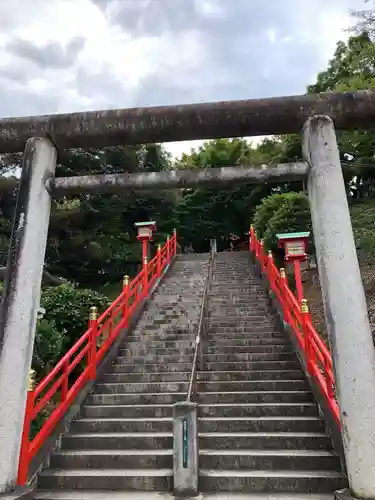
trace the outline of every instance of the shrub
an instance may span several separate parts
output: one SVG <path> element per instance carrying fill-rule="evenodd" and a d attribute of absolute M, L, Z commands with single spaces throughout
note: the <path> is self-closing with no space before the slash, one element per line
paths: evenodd
<path fill-rule="evenodd" d="M 103 312 L 110 304 L 108 297 L 89 289 L 80 289 L 69 283 L 58 286 L 46 288 L 43 292 L 41 300 L 41 305 L 45 310 L 45 317 L 47 321 L 52 321 L 59 332 L 65 333 L 64 343 L 63 347 L 64 351 L 73 345 L 76 340 L 86 331 L 88 325 L 89 309 L 93 306 L 97 307 L 99 312 Z"/>
<path fill-rule="evenodd" d="M 49 321 L 45 319 L 39 319 L 37 325 L 34 345 L 33 360 L 32 365 L 36 371 L 38 379 L 42 378 L 58 361 L 64 353 L 64 342 L 65 332 L 57 329 L 54 321 Z"/>
<path fill-rule="evenodd" d="M 257 206 L 254 215 L 254 219 L 253 223 L 259 239 L 263 238 L 267 228 L 269 222 L 271 218 L 280 207 L 285 201 L 289 193 L 285 193 L 281 194 L 274 194 L 263 199 L 261 203 Z"/>
<path fill-rule="evenodd" d="M 267 250 L 277 251 L 278 240 L 276 236 L 278 233 L 297 232 L 311 231 L 312 227 L 308 197 L 303 193 L 288 193 L 279 207 L 271 217 L 268 222 L 266 230 L 264 234 L 264 243 Z"/>

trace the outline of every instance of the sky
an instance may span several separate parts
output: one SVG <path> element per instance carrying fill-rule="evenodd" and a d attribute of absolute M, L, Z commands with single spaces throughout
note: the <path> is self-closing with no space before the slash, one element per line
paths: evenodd
<path fill-rule="evenodd" d="M 338 40 L 347 38 L 346 28 L 351 22 L 348 9 L 363 7 L 362 0 L 34 0 L 0 0 L 0 117 L 8 117 L 115 108 L 120 108 L 268 97 L 304 93 L 307 85 L 314 82 L 317 73 L 325 68 Z M 199 140 L 165 144 L 174 156 L 199 145 Z"/>

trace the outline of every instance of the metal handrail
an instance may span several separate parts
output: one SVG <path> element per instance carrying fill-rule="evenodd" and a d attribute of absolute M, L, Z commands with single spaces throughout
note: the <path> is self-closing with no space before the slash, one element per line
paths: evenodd
<path fill-rule="evenodd" d="M 207 303 L 208 293 L 210 286 L 212 275 L 212 265 L 215 253 L 216 253 L 216 245 L 211 245 L 208 266 L 208 270 L 201 302 L 200 313 L 199 320 L 197 328 L 197 334 L 195 340 L 194 354 L 192 368 L 190 377 L 188 390 L 186 402 L 191 402 L 194 384 L 196 383 L 197 367 L 197 363 L 201 342 L 202 333 L 204 325 L 204 318 L 207 307 Z"/>

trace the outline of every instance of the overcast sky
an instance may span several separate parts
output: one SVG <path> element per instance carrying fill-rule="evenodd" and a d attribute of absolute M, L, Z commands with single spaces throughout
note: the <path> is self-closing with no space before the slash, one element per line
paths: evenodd
<path fill-rule="evenodd" d="M 317 72 L 325 68 L 338 40 L 348 37 L 343 30 L 350 23 L 349 9 L 361 7 L 363 0 L 0 0 L 0 117 L 101 109 L 252 98 L 303 93 L 309 83 L 314 82 Z M 188 150 L 192 143 L 169 144 L 169 148 L 175 154 Z"/>

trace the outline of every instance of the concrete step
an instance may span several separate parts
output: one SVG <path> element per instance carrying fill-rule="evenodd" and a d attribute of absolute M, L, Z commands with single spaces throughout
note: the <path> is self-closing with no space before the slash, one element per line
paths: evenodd
<path fill-rule="evenodd" d="M 238 325 L 234 324 L 228 325 L 221 325 L 207 326 L 205 337 L 209 340 L 222 339 L 242 338 L 251 340 L 254 339 L 260 339 L 267 338 L 271 339 L 276 338 L 285 338 L 285 335 L 281 331 L 278 325 L 265 326 L 259 327 L 260 326 L 255 327 L 249 323 L 244 325 Z"/>
<path fill-rule="evenodd" d="M 324 421 L 318 417 L 272 417 L 224 417 L 220 418 L 216 417 L 200 418 L 198 426 L 199 431 L 205 433 L 218 432 L 222 433 L 237 432 L 290 432 L 294 433 L 299 432 L 325 433 L 325 428 Z"/>
<path fill-rule="evenodd" d="M 274 417 L 269 417 L 199 417 L 198 429 L 202 432 L 228 432 L 232 431 L 237 432 L 325 432 L 324 422 L 318 417 Z M 72 434 L 91 433 L 97 433 L 152 432 L 172 432 L 172 418 L 164 417 L 166 418 L 107 418 L 97 419 L 82 418 L 74 421 L 69 429 Z"/>
<path fill-rule="evenodd" d="M 232 450 L 213 450 L 201 449 L 199 452 L 199 460 L 201 469 L 242 469 L 275 470 L 340 470 L 340 459 L 333 451 L 321 450 L 241 450 L 236 449 Z"/>
<path fill-rule="evenodd" d="M 69 489 L 59 490 L 38 490 L 34 492 L 34 496 L 35 500 L 174 500 L 175 498 L 172 493 L 164 492 L 138 491 L 134 492 L 128 491 L 120 491 L 82 490 L 67 490 Z M 333 500 L 332 492 L 327 494 L 317 493 L 313 494 L 305 493 L 282 493 L 272 492 L 272 496 L 268 493 L 251 493 L 251 500 Z M 216 492 L 212 494 L 206 492 L 200 495 L 201 500 L 249 500 L 249 494 L 225 492 L 222 494 Z"/>
<path fill-rule="evenodd" d="M 170 491 L 172 488 L 172 479 L 173 473 L 172 469 L 89 469 L 56 470 L 48 470 L 42 473 L 39 477 L 38 485 L 42 489 L 51 489 L 56 488 L 60 489 L 111 490 L 116 490 L 129 491 L 133 490 L 154 491 Z"/>
<path fill-rule="evenodd" d="M 198 388 L 199 392 L 234 392 L 238 391 L 242 392 L 255 391 L 291 391 L 308 390 L 309 386 L 306 380 L 293 380 L 262 380 L 240 381 L 201 381 Z M 126 383 L 122 382 L 118 383 L 104 383 L 96 384 L 93 394 L 113 394 L 136 393 L 166 393 L 170 392 L 173 393 L 180 392 L 184 393 L 188 391 L 188 381 L 183 382 L 168 382 Z"/>
<path fill-rule="evenodd" d="M 142 357 L 153 359 L 160 357 L 173 356 L 177 358 L 181 358 L 181 355 L 186 356 L 191 356 L 193 352 L 194 348 L 193 346 L 181 346 L 173 348 L 167 347 L 153 348 L 149 348 L 147 344 L 145 344 L 144 347 L 139 345 L 131 348 L 121 348 L 118 353 L 118 357 L 124 357 L 132 359 Z"/>
<path fill-rule="evenodd" d="M 113 469 L 173 469 L 173 449 L 135 450 L 127 450 L 89 450 L 67 451 L 62 451 L 52 454 L 50 467 L 56 469 L 102 469 L 106 468 Z"/>
<path fill-rule="evenodd" d="M 237 403 L 227 404 L 223 403 L 209 404 L 200 404 L 198 411 L 199 417 L 228 418 L 244 418 L 277 417 L 281 418 L 288 417 L 315 417 L 319 416 L 317 403 L 309 402 L 307 403 L 243 403 L 245 404 Z"/>
<path fill-rule="evenodd" d="M 204 371 L 196 373 L 198 381 L 207 381 L 214 382 L 233 381 L 270 380 L 304 380 L 304 375 L 301 369 L 297 370 L 272 370 L 230 371 Z"/>
<path fill-rule="evenodd" d="M 245 392 L 235 391 L 233 392 L 200 392 L 198 396 L 198 402 L 207 404 L 216 403 L 272 403 L 280 403 L 285 402 L 292 403 L 313 401 L 313 394 L 309 391 L 255 391 Z M 92 405 L 98 405 L 102 404 L 106 405 L 151 404 L 172 404 L 186 399 L 187 393 L 161 393 L 146 393 L 102 394 L 93 394 L 87 397 L 87 404 Z"/>
<path fill-rule="evenodd" d="M 200 486 L 203 491 L 238 492 L 249 492 L 253 493 L 258 492 L 288 492 L 295 493 L 297 492 L 306 493 L 312 492 L 317 493 L 332 493 L 336 490 L 344 487 L 345 482 L 340 473 L 334 471 L 318 470 L 307 471 L 271 470 L 248 470 L 244 471 L 240 470 L 208 470 L 204 469 L 200 471 Z"/>
<path fill-rule="evenodd" d="M 250 324 L 256 326 L 261 326 L 262 324 L 271 326 L 276 325 L 276 320 L 274 314 L 268 313 L 254 313 L 256 312 L 245 315 L 233 315 L 225 314 L 209 315 L 207 318 L 207 322 L 209 326 L 222 325 L 235 325 Z"/>
<path fill-rule="evenodd" d="M 138 364 L 144 365 L 142 364 L 154 363 L 159 364 L 159 367 L 166 363 L 188 363 L 192 361 L 193 357 L 193 351 L 188 354 L 181 353 L 161 355 L 155 355 L 151 352 L 144 356 L 140 355 L 122 356 L 118 356 L 116 359 L 116 363 L 121 364 L 132 362 L 133 365 Z"/>
<path fill-rule="evenodd" d="M 292 391 L 309 390 L 308 382 L 304 379 L 300 380 L 291 379 L 293 380 L 267 380 L 233 381 L 205 381 L 199 382 L 199 386 L 198 388 L 199 392 L 231 392 L 270 391 Z"/>
<path fill-rule="evenodd" d="M 212 362 L 204 361 L 202 367 L 206 371 L 239 371 L 266 370 L 270 370 L 301 369 L 301 366 L 295 356 L 295 360 L 286 361 L 282 360 L 266 361 L 261 360 L 255 361 L 236 361 L 232 362 L 220 361 L 216 361 Z"/>
<path fill-rule="evenodd" d="M 234 338 L 230 337 L 223 337 L 213 334 L 204 336 L 203 340 L 203 344 L 209 348 L 221 348 L 222 346 L 229 347 L 236 347 L 238 351 L 241 351 L 244 346 L 283 345 L 290 345 L 289 340 L 283 335 L 276 337 L 266 337 L 260 336 L 251 337 L 239 336 Z"/>
<path fill-rule="evenodd" d="M 170 342 L 195 342 L 195 333 L 185 334 L 172 333 L 168 334 L 164 333 L 158 333 L 143 331 L 142 329 L 142 333 L 138 333 L 134 332 L 129 338 L 129 342 L 137 343 L 138 342 L 161 342 L 165 343 Z"/>
<path fill-rule="evenodd" d="M 304 375 L 302 370 L 265 370 L 261 371 L 214 371 L 198 372 L 197 377 L 198 381 L 222 382 L 227 381 L 273 380 L 304 380 Z M 174 382 L 188 382 L 190 378 L 191 372 L 173 372 L 145 373 L 141 374 L 137 373 L 108 373 L 103 376 L 102 382 L 107 383 L 136 383 L 161 382 L 165 383 Z"/>
<path fill-rule="evenodd" d="M 136 347 L 149 348 L 147 349 L 153 350 L 162 348 L 167 350 L 174 349 L 180 347 L 185 348 L 191 348 L 195 343 L 195 337 L 188 340 L 165 341 L 160 339 L 156 340 L 151 340 L 146 336 L 137 340 L 129 340 L 125 343 L 122 344 L 121 349 L 127 349 L 132 350 Z"/>
<path fill-rule="evenodd" d="M 180 401 L 184 401 L 186 399 L 187 393 L 165 393 L 160 392 L 156 393 L 126 393 L 120 394 L 90 394 L 85 402 L 90 405 L 107 405 L 112 404 L 116 405 L 139 404 L 173 404 Z"/>
<path fill-rule="evenodd" d="M 129 362 L 119 362 L 117 358 L 112 365 L 110 369 L 112 373 L 130 373 L 134 374 L 153 373 L 159 373 L 160 371 L 167 372 L 178 372 L 191 371 L 192 361 L 188 362 L 164 363 L 163 364 L 157 363 L 151 363 L 137 364 L 131 363 L 129 359 L 126 360 Z"/>
<path fill-rule="evenodd" d="M 188 391 L 188 381 L 184 382 L 167 382 L 127 383 L 104 383 L 96 384 L 94 390 L 94 394 L 113 394 L 136 393 L 176 393 L 182 392 L 183 393 Z"/>
<path fill-rule="evenodd" d="M 78 433 L 103 433 L 107 432 L 111 433 L 120 432 L 118 433 L 131 432 L 172 432 L 172 427 L 173 419 L 168 417 L 158 418 L 142 418 L 136 417 L 134 418 L 108 418 L 100 419 L 96 418 L 92 419 L 87 418 L 83 418 L 73 421 L 70 428 L 70 432 L 74 434 Z"/>
<path fill-rule="evenodd" d="M 163 418 L 167 417 L 172 418 L 173 414 L 173 404 L 144 404 L 138 405 L 134 404 L 126 405 L 103 405 L 85 405 L 81 410 L 80 414 L 82 418 Z"/>
<path fill-rule="evenodd" d="M 62 438 L 62 450 L 122 450 L 131 449 L 142 450 L 165 449 L 173 449 L 173 436 L 172 432 L 122 432 L 124 433 L 116 432 L 112 433 L 108 432 L 99 433 L 99 431 L 94 433 L 82 433 L 76 434 L 70 433 Z"/>
<path fill-rule="evenodd" d="M 328 450 L 332 451 L 332 444 L 330 439 L 325 433 L 295 432 L 209 432 L 205 433 L 199 433 L 199 449 L 232 449 L 253 449 L 272 450 L 276 449 L 289 450 Z"/>
<path fill-rule="evenodd" d="M 305 403 L 260 403 L 242 404 L 238 403 L 226 404 L 219 403 L 211 404 L 202 403 L 199 407 L 199 416 L 204 417 L 235 417 L 290 416 L 300 417 L 303 416 L 318 416 L 318 408 L 315 402 L 309 402 Z M 81 418 L 154 418 L 163 418 L 167 417 L 172 418 L 173 414 L 173 405 L 146 404 L 142 405 L 86 405 L 81 410 Z"/>
<path fill-rule="evenodd" d="M 103 376 L 102 382 L 109 383 L 122 383 L 126 384 L 131 383 L 156 383 L 161 382 L 165 383 L 174 382 L 188 382 L 191 374 L 191 372 L 185 371 L 183 372 L 170 372 L 148 373 L 108 373 Z"/>
<path fill-rule="evenodd" d="M 289 347 L 289 351 L 285 349 L 284 351 L 276 352 L 260 352 L 256 353 L 242 352 L 229 353 L 211 354 L 203 354 L 202 357 L 203 361 L 210 362 L 229 362 L 252 361 L 286 361 L 296 359 L 296 354 L 293 352 L 291 347 Z"/>
<path fill-rule="evenodd" d="M 232 353 L 238 354 L 247 353 L 275 353 L 292 352 L 292 349 L 289 343 L 284 342 L 278 343 L 275 340 L 274 343 L 270 344 L 252 345 L 244 345 L 240 346 L 236 345 L 208 345 L 204 343 L 202 350 L 203 354 Z"/>

